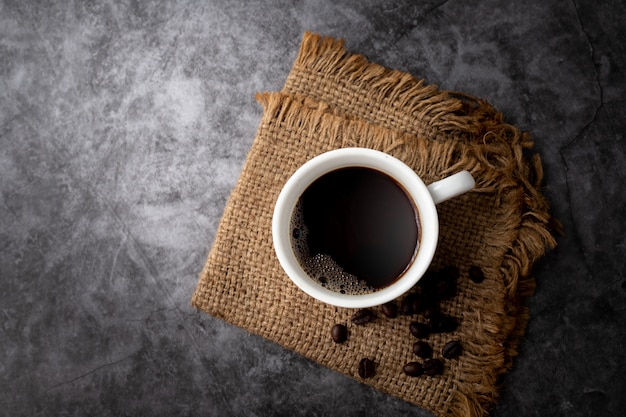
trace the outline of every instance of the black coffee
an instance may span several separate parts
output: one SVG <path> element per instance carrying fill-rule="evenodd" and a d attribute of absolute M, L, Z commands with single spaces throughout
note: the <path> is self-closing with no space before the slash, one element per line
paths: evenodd
<path fill-rule="evenodd" d="M 398 279 L 412 262 L 419 244 L 420 233 L 418 213 L 413 203 L 404 190 L 394 179 L 377 170 L 361 167 L 351 167 L 336 170 L 325 174 L 310 185 L 301 197 L 292 220 L 292 245 L 300 263 L 308 274 L 319 280 L 321 284 L 337 291 L 348 293 L 362 293 L 386 287 Z"/>

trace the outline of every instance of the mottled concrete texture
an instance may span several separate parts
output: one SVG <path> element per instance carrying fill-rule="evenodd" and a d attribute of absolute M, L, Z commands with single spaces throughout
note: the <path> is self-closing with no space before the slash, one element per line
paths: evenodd
<path fill-rule="evenodd" d="M 347 47 L 386 66 L 407 71 L 445 89 L 462 91 L 488 99 L 511 122 L 532 133 L 545 166 L 545 192 L 566 230 L 558 248 L 536 266 L 538 289 L 530 304 L 532 319 L 512 371 L 504 378 L 504 389 L 494 416 L 621 416 L 626 408 L 624 374 L 626 370 L 626 146 L 623 135 L 626 130 L 626 7 L 624 2 L 584 0 L 476 1 L 345 1 L 201 1 L 45 2 L 5 0 L 0 5 L 0 416 L 49 416 L 53 415 L 368 416 L 430 415 L 424 411 L 308 361 L 276 345 L 190 308 L 190 299 L 228 197 L 254 137 L 262 110 L 254 99 L 254 92 L 281 88 L 305 30 L 346 38 Z"/>

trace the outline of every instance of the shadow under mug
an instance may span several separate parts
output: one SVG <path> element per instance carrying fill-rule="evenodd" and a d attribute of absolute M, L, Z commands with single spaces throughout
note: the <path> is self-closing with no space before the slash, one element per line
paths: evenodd
<path fill-rule="evenodd" d="M 462 171 L 426 186 L 420 178 L 411 168 L 395 157 L 379 151 L 365 148 L 343 148 L 324 153 L 315 157 L 304 164 L 288 179 L 280 193 L 275 205 L 272 222 L 273 243 L 278 260 L 285 272 L 297 287 L 309 295 L 325 303 L 345 308 L 364 308 L 383 304 L 402 295 L 411 289 L 427 271 L 436 250 L 439 232 L 439 225 L 436 204 L 457 196 L 471 190 L 476 182 L 468 171 Z M 412 261 L 401 275 L 388 286 L 363 294 L 345 294 L 328 289 L 317 280 L 307 274 L 294 253 L 291 242 L 292 217 L 300 198 L 310 185 L 323 175 L 336 170 L 350 167 L 363 167 L 382 172 L 395 180 L 404 190 L 413 203 L 418 214 L 420 233 L 420 240 Z"/>

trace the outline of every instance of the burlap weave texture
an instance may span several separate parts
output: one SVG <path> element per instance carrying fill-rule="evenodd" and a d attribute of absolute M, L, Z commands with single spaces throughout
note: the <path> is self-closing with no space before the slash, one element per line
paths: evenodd
<path fill-rule="evenodd" d="M 530 137 L 508 124 L 488 103 L 459 94 L 446 93 L 405 73 L 389 70 L 345 49 L 341 41 L 307 33 L 283 91 L 258 95 L 264 110 L 257 134 L 240 177 L 230 197 L 192 300 L 194 307 L 274 341 L 317 362 L 440 415 L 476 416 L 488 414 L 498 396 L 498 377 L 509 369 L 529 315 L 522 301 L 532 293 L 534 282 L 530 275 L 533 262 L 554 245 L 547 203 L 540 193 L 541 167 L 538 157 L 529 157 Z M 272 247 L 271 223 L 275 199 L 290 175 L 306 161 L 328 150 L 354 146 L 382 150 L 404 161 L 429 183 L 463 169 L 469 170 L 477 181 L 475 190 L 439 205 L 440 227 L 439 245 L 432 266 L 435 270 L 454 264 L 460 271 L 457 296 L 441 303 L 442 312 L 457 319 L 460 327 L 452 333 L 435 334 L 427 338 L 438 358 L 447 340 L 461 340 L 464 350 L 459 358 L 446 361 L 442 376 L 410 378 L 401 371 L 404 364 L 416 360 L 411 348 L 416 339 L 408 332 L 410 322 L 424 320 L 418 315 L 388 319 L 376 309 L 377 319 L 361 327 L 350 323 L 353 310 L 324 305 L 298 290 L 281 269 Z M 338 322 L 349 326 L 349 340 L 341 345 L 331 341 L 330 328 Z M 377 363 L 374 377 L 362 380 L 357 373 L 358 362 L 365 356 Z M 475 283 L 468 278 L 468 268 L 479 265 L 487 278 L 481 283 Z"/>

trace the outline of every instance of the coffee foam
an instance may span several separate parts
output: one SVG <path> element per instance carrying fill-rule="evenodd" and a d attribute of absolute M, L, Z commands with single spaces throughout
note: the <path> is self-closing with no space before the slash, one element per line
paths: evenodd
<path fill-rule="evenodd" d="M 358 278 L 358 277 L 343 270 L 329 254 L 311 254 L 308 247 L 307 240 L 309 232 L 307 227 L 304 223 L 302 205 L 301 201 L 298 201 L 291 218 L 290 225 L 291 235 L 290 237 L 291 247 L 300 265 L 309 277 L 323 287 L 337 293 L 353 295 L 360 295 L 372 293 L 377 290 Z"/>

